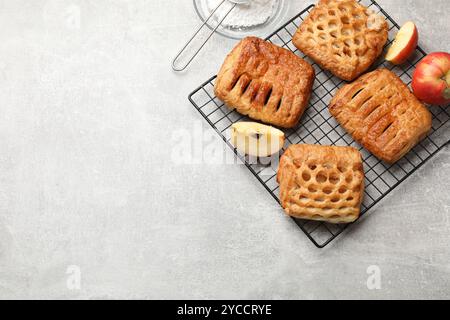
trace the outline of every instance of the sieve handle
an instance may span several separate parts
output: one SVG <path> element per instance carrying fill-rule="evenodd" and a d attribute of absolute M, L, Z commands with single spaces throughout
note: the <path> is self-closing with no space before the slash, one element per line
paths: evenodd
<path fill-rule="evenodd" d="M 189 59 L 186 64 L 177 67 L 177 61 L 191 43 L 195 39 L 198 34 L 204 27 L 217 10 L 228 0 L 223 0 L 212 12 L 189 40 L 178 53 L 175 57 L 172 62 L 172 69 L 177 72 L 185 70 L 188 66 L 198 54 L 219 27 L 230 13 L 236 7 L 237 3 L 234 3 L 230 9 L 225 15 L 219 22 L 216 27 L 212 30 L 206 39 L 201 45 L 194 53 Z"/>

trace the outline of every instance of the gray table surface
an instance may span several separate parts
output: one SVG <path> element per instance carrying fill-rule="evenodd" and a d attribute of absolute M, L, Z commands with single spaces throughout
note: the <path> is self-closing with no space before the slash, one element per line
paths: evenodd
<path fill-rule="evenodd" d="M 235 41 L 215 36 L 186 73 L 176 74 L 170 70 L 170 58 L 200 23 L 189 0 L 5 1 L 0 3 L 0 133 L 0 298 L 249 298 L 253 299 L 380 298 L 450 298 L 450 148 L 446 148 L 392 193 L 379 205 L 325 250 L 318 250 L 282 211 L 244 166 L 195 161 L 180 163 L 176 147 L 182 143 L 197 156 L 204 146 L 221 148 L 223 143 L 217 136 L 208 134 L 206 124 L 187 100 L 188 93 L 216 71 Z M 379 0 L 380 4 L 400 23 L 410 20 L 416 21 L 421 33 L 420 44 L 427 51 L 449 51 L 448 0 Z M 291 17 L 312 1 L 298 0 L 291 3 Z M 380 287 L 367 286 L 371 276 L 379 276 Z M 198 129 L 206 131 L 204 142 L 198 147 Z"/>

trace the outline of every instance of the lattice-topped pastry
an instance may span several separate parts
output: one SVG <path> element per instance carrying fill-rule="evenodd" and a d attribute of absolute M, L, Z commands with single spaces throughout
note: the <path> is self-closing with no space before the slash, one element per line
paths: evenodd
<path fill-rule="evenodd" d="M 349 223 L 354 221 L 359 217 L 361 204 L 364 192 L 364 175 L 361 155 L 358 150 L 352 147 L 323 146 L 315 145 L 291 145 L 281 158 L 277 176 L 277 180 L 280 185 L 280 196 L 281 204 L 288 215 L 298 218 L 312 220 L 325 221 L 333 223 Z"/>
<path fill-rule="evenodd" d="M 407 153 L 421 140 L 427 135 L 431 128 L 432 120 L 431 114 L 428 110 L 410 91 L 400 78 L 390 71 L 385 69 L 379 69 L 361 77 L 356 81 L 341 88 L 330 103 L 329 111 L 337 120 L 354 138 L 358 142 L 377 157 L 389 163 L 395 163 Z"/>
<path fill-rule="evenodd" d="M 215 85 L 215 95 L 231 108 L 235 108 L 238 112 L 251 118 L 281 127 L 290 128 L 297 124 L 308 103 L 312 88 L 315 73 L 311 65 L 290 51 L 255 37 L 249 37 L 242 40 L 227 57 L 218 75 Z"/>
<path fill-rule="evenodd" d="M 360 75 L 370 67 L 381 53 L 388 38 L 388 25 L 384 18 L 354 0 L 320 0 L 298 29 L 293 38 L 294 45 L 324 68 L 328 70 L 341 79 L 351 81 Z"/>

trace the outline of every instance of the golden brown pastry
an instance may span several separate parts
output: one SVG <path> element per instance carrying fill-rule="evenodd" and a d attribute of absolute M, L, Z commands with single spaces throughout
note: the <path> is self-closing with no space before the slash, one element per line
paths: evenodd
<path fill-rule="evenodd" d="M 360 216 L 360 208 L 364 191 L 364 175 L 361 155 L 358 150 L 352 147 L 323 146 L 315 145 L 291 145 L 281 157 L 277 180 L 280 185 L 280 196 L 281 204 L 288 215 L 298 218 L 311 220 L 326 221 L 332 223 L 349 223 L 354 221 Z"/>
<path fill-rule="evenodd" d="M 349 81 L 353 80 L 368 69 L 382 52 L 388 38 L 388 25 L 384 18 L 354 0 L 321 0 L 311 12 L 298 29 L 293 38 L 293 42 L 296 47 L 323 67 L 342 79 Z"/>
<path fill-rule="evenodd" d="M 297 124 L 308 103 L 315 75 L 314 70 L 311 65 L 290 51 L 279 47 L 256 37 L 249 37 L 242 40 L 227 57 L 218 75 L 215 85 L 215 95 L 231 108 L 236 109 L 236 111 L 253 119 L 262 121 L 279 127 L 290 128 Z"/>
<path fill-rule="evenodd" d="M 431 114 L 425 106 L 413 95 L 405 84 L 391 71 L 384 69 L 379 69 L 361 77 L 356 81 L 341 88 L 330 102 L 329 111 L 354 139 L 377 157 L 389 163 L 395 163 L 407 153 L 421 140 L 425 137 L 430 130 L 432 125 Z"/>

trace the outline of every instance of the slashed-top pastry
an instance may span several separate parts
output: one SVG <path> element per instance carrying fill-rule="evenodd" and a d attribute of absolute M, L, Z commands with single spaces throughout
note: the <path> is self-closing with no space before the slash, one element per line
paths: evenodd
<path fill-rule="evenodd" d="M 407 153 L 421 140 L 427 135 L 431 128 L 432 120 L 431 114 L 428 110 L 410 91 L 400 78 L 390 71 L 385 69 L 379 69 L 361 77 L 356 81 L 341 88 L 332 100 L 329 107 L 330 112 L 337 120 L 353 137 L 358 142 L 377 157 L 389 163 L 395 163 Z"/>
<path fill-rule="evenodd" d="M 294 45 L 321 66 L 340 78 L 349 81 L 353 80 L 367 70 L 381 54 L 388 37 L 388 25 L 384 18 L 354 0 L 320 0 L 298 29 L 293 38 Z"/>
<path fill-rule="evenodd" d="M 291 145 L 281 158 L 277 176 L 277 180 L 280 185 L 280 196 L 281 204 L 288 215 L 298 218 L 312 220 L 325 221 L 333 223 L 349 223 L 355 221 L 359 216 L 364 190 L 364 175 L 361 155 L 358 150 L 352 147 L 325 146 L 315 145 Z"/>
<path fill-rule="evenodd" d="M 294 127 L 298 122 L 308 103 L 312 88 L 315 73 L 311 65 L 290 51 L 255 37 L 249 37 L 242 40 L 227 57 L 218 75 L 215 85 L 215 95 L 227 105 L 244 115 L 248 115 L 252 119 L 258 120 L 281 127 L 288 128 Z"/>

